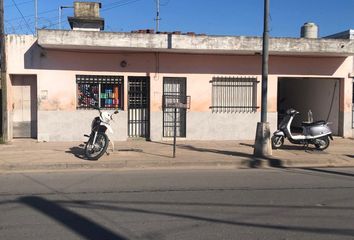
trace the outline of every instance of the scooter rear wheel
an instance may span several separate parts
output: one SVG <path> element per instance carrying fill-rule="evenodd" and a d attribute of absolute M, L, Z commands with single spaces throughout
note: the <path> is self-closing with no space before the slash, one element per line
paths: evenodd
<path fill-rule="evenodd" d="M 330 141 L 328 136 L 327 136 L 314 140 L 314 144 L 317 150 L 321 150 L 321 151 L 326 149 L 326 147 L 327 149 L 330 143 Z"/>
<path fill-rule="evenodd" d="M 284 142 L 284 137 L 282 136 L 273 135 L 271 139 L 272 147 L 273 149 L 277 149 L 281 147 L 282 147 L 282 146 Z"/>

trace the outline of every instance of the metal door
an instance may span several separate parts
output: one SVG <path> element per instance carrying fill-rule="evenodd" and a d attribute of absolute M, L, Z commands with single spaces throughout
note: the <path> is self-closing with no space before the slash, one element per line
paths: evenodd
<path fill-rule="evenodd" d="M 13 94 L 12 101 L 12 113 L 13 135 L 14 138 L 37 138 L 37 102 L 36 104 L 37 95 L 36 80 L 35 76 L 15 75 L 11 77 Z"/>
<path fill-rule="evenodd" d="M 128 137 L 139 137 L 144 138 L 148 140 L 150 137 L 150 95 L 149 97 L 150 89 L 150 77 L 128 77 Z"/>
<path fill-rule="evenodd" d="M 186 78 L 171 78 L 167 77 L 163 79 L 163 95 L 178 96 L 186 96 Z M 174 137 L 174 108 L 163 108 L 163 137 Z M 186 137 L 186 109 L 177 108 L 176 127 L 176 137 Z"/>

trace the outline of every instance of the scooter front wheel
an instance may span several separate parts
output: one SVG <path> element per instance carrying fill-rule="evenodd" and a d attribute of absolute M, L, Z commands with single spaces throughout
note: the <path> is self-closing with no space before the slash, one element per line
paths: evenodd
<path fill-rule="evenodd" d="M 273 135 L 271 139 L 272 147 L 273 149 L 277 149 L 281 147 L 282 147 L 282 146 L 284 142 L 284 137 L 282 136 Z"/>
<path fill-rule="evenodd" d="M 317 150 L 324 150 L 329 147 L 330 141 L 328 136 L 324 136 L 326 137 L 319 138 L 314 140 L 314 144 Z"/>
<path fill-rule="evenodd" d="M 106 134 L 102 132 L 98 132 L 96 138 L 95 142 L 93 142 L 93 137 L 90 137 L 85 147 L 85 154 L 88 160 L 96 160 L 100 158 L 106 151 L 108 147 L 109 141 L 109 140 Z"/>

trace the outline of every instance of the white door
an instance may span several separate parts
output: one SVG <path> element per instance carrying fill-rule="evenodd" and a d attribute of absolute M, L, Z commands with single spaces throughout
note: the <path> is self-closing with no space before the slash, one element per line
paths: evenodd
<path fill-rule="evenodd" d="M 12 82 L 13 96 L 12 100 L 13 126 L 13 138 L 36 138 L 37 132 L 37 111 L 36 100 L 37 96 L 36 92 L 36 81 L 35 77 L 31 76 L 12 76 Z"/>

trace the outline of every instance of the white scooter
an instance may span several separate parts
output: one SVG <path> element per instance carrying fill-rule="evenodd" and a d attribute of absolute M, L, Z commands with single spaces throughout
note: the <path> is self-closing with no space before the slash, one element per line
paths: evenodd
<path fill-rule="evenodd" d="M 328 147 L 330 143 L 329 139 L 333 140 L 332 133 L 329 127 L 327 122 L 323 120 L 309 123 L 302 122 L 302 134 L 298 135 L 293 135 L 290 129 L 294 116 L 300 113 L 294 109 L 290 109 L 286 111 L 286 115 L 280 124 L 279 129 L 273 135 L 271 140 L 273 149 L 280 148 L 283 144 L 286 137 L 289 141 L 294 144 L 303 144 L 306 148 L 310 144 L 315 145 L 316 149 L 320 150 L 324 150 Z"/>
<path fill-rule="evenodd" d="M 110 121 L 113 120 L 113 115 L 118 113 L 117 109 L 114 113 L 102 112 L 98 107 L 93 107 L 99 111 L 99 116 L 95 117 L 92 122 L 91 127 L 91 135 L 83 135 L 90 138 L 86 143 L 85 148 L 85 155 L 87 159 L 92 160 L 96 160 L 100 158 L 107 150 L 110 140 L 106 134 L 107 128 L 111 134 L 113 131 L 110 125 Z M 112 144 L 114 149 L 113 141 Z"/>

